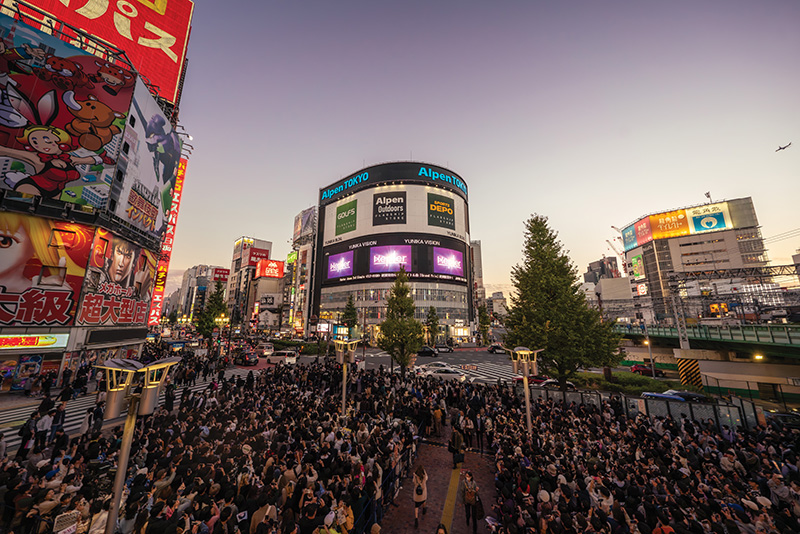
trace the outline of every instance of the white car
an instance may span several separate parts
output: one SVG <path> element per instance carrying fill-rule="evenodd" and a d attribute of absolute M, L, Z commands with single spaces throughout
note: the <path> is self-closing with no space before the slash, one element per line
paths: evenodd
<path fill-rule="evenodd" d="M 424 372 L 422 376 L 446 380 L 454 380 L 459 382 L 463 382 L 467 381 L 467 374 L 460 370 L 452 368 L 442 368 Z"/>
<path fill-rule="evenodd" d="M 424 373 L 428 371 L 434 371 L 442 369 L 454 369 L 450 364 L 443 362 L 433 362 L 414 367 L 416 374 L 420 374 Z"/>
<path fill-rule="evenodd" d="M 260 356 L 267 357 L 273 354 L 274 350 L 273 344 L 271 343 L 262 342 L 258 346 L 257 352 Z"/>
<path fill-rule="evenodd" d="M 273 364 L 283 363 L 286 364 L 297 364 L 297 352 L 290 350 L 281 350 L 279 351 L 275 351 L 267 357 L 267 362 Z"/>

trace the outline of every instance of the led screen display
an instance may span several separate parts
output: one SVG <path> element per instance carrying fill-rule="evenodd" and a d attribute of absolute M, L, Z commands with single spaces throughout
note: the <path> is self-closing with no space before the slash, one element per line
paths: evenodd
<path fill-rule="evenodd" d="M 411 265 L 411 246 L 405 245 L 393 246 L 371 247 L 370 251 L 370 262 L 369 273 L 398 272 L 402 266 L 407 271 Z"/>
<path fill-rule="evenodd" d="M 445 248 L 433 247 L 434 262 L 433 269 L 434 273 L 447 274 L 459 276 L 463 276 L 463 254 L 458 251 Z"/>
<path fill-rule="evenodd" d="M 350 251 L 330 256 L 328 259 L 327 279 L 331 279 L 347 276 L 351 276 L 353 273 L 353 260 L 354 252 Z"/>

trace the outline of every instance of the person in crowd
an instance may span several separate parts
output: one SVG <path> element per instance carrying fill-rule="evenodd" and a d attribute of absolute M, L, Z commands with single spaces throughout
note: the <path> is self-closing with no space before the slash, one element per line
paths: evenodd
<path fill-rule="evenodd" d="M 419 525 L 419 510 L 422 509 L 422 515 L 424 516 L 427 512 L 427 486 L 428 476 L 421 462 L 417 467 L 414 473 L 412 482 L 413 482 L 414 493 L 413 494 L 415 519 L 414 523 L 416 529 Z"/>
<path fill-rule="evenodd" d="M 476 509 L 478 497 L 478 492 L 479 488 L 474 479 L 474 474 L 470 471 L 464 471 L 464 476 L 463 485 L 461 489 L 462 498 L 461 499 L 464 505 L 466 521 L 468 527 L 470 524 L 470 520 L 472 520 L 473 534 L 477 534 L 478 522 Z"/>

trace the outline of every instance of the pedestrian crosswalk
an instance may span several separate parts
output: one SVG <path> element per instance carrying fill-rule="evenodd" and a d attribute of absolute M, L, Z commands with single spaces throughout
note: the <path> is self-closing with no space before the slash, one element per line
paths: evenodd
<path fill-rule="evenodd" d="M 489 383 L 494 383 L 499 379 L 503 381 L 510 380 L 515 376 L 510 362 L 497 363 L 493 362 L 479 362 L 472 364 L 464 364 L 460 366 L 465 373 L 476 382 Z"/>
<path fill-rule="evenodd" d="M 19 447 L 22 438 L 18 436 L 19 429 L 37 408 L 37 405 L 28 405 L 0 411 L 0 431 L 4 434 L 7 445 L 7 454 L 13 455 Z M 94 408 L 96 403 L 96 394 L 90 394 L 67 402 L 65 422 L 64 428 L 67 435 L 71 436 L 77 433 L 88 410 Z M 245 378 L 249 370 L 238 368 L 234 368 L 226 371 L 226 378 L 241 376 Z M 198 381 L 195 386 L 190 386 L 191 391 L 203 391 L 211 381 Z M 185 386 L 177 387 L 175 405 L 178 405 Z M 160 407 L 164 402 L 164 393 L 161 392 L 158 403 Z M 126 415 L 126 409 L 122 415 Z"/>

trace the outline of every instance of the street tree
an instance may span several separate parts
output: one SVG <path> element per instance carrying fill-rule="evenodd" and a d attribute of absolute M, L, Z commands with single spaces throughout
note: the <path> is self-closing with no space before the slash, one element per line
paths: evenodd
<path fill-rule="evenodd" d="M 224 301 L 224 288 L 221 281 L 217 281 L 215 287 L 214 291 L 208 298 L 205 306 L 197 315 L 197 330 L 210 345 L 211 340 L 214 328 L 218 326 L 217 319 L 227 312 L 227 308 Z"/>
<path fill-rule="evenodd" d="M 485 305 L 481 305 L 478 309 L 479 331 L 480 337 L 482 344 L 487 345 L 489 342 L 489 330 L 491 321 Z"/>
<path fill-rule="evenodd" d="M 177 310 L 172 310 L 169 315 L 168 317 L 168 321 L 170 325 L 174 325 L 177 321 Z"/>
<path fill-rule="evenodd" d="M 425 326 L 428 332 L 428 342 L 431 346 L 435 344 L 438 332 L 438 328 L 439 320 L 438 315 L 434 306 L 430 306 L 427 314 L 425 322 Z"/>
<path fill-rule="evenodd" d="M 620 360 L 619 347 L 620 336 L 613 331 L 613 321 L 604 322 L 600 313 L 589 306 L 579 284 L 577 271 L 544 216 L 534 214 L 525 224 L 523 255 L 522 263 L 513 267 L 511 277 L 515 290 L 510 299 L 511 305 L 505 320 L 506 333 L 506 345 L 510 347 L 525 346 L 532 350 L 543 349 L 538 358 L 539 371 L 558 379 L 561 389 L 566 390 L 566 381 L 582 367 L 613 365 Z"/>
<path fill-rule="evenodd" d="M 378 338 L 378 346 L 391 355 L 392 367 L 395 362 L 401 367 L 401 375 L 404 379 L 406 370 L 415 354 L 422 345 L 424 337 L 422 324 L 414 318 L 415 307 L 413 299 L 410 294 L 410 288 L 405 270 L 401 267 L 387 299 L 387 318 L 381 325 L 380 334 Z"/>
<path fill-rule="evenodd" d="M 358 325 L 358 316 L 354 301 L 353 294 L 351 293 L 348 298 L 348 300 L 346 305 L 341 319 L 343 324 L 347 326 L 350 332 L 349 334 L 351 338 L 353 329 Z"/>

